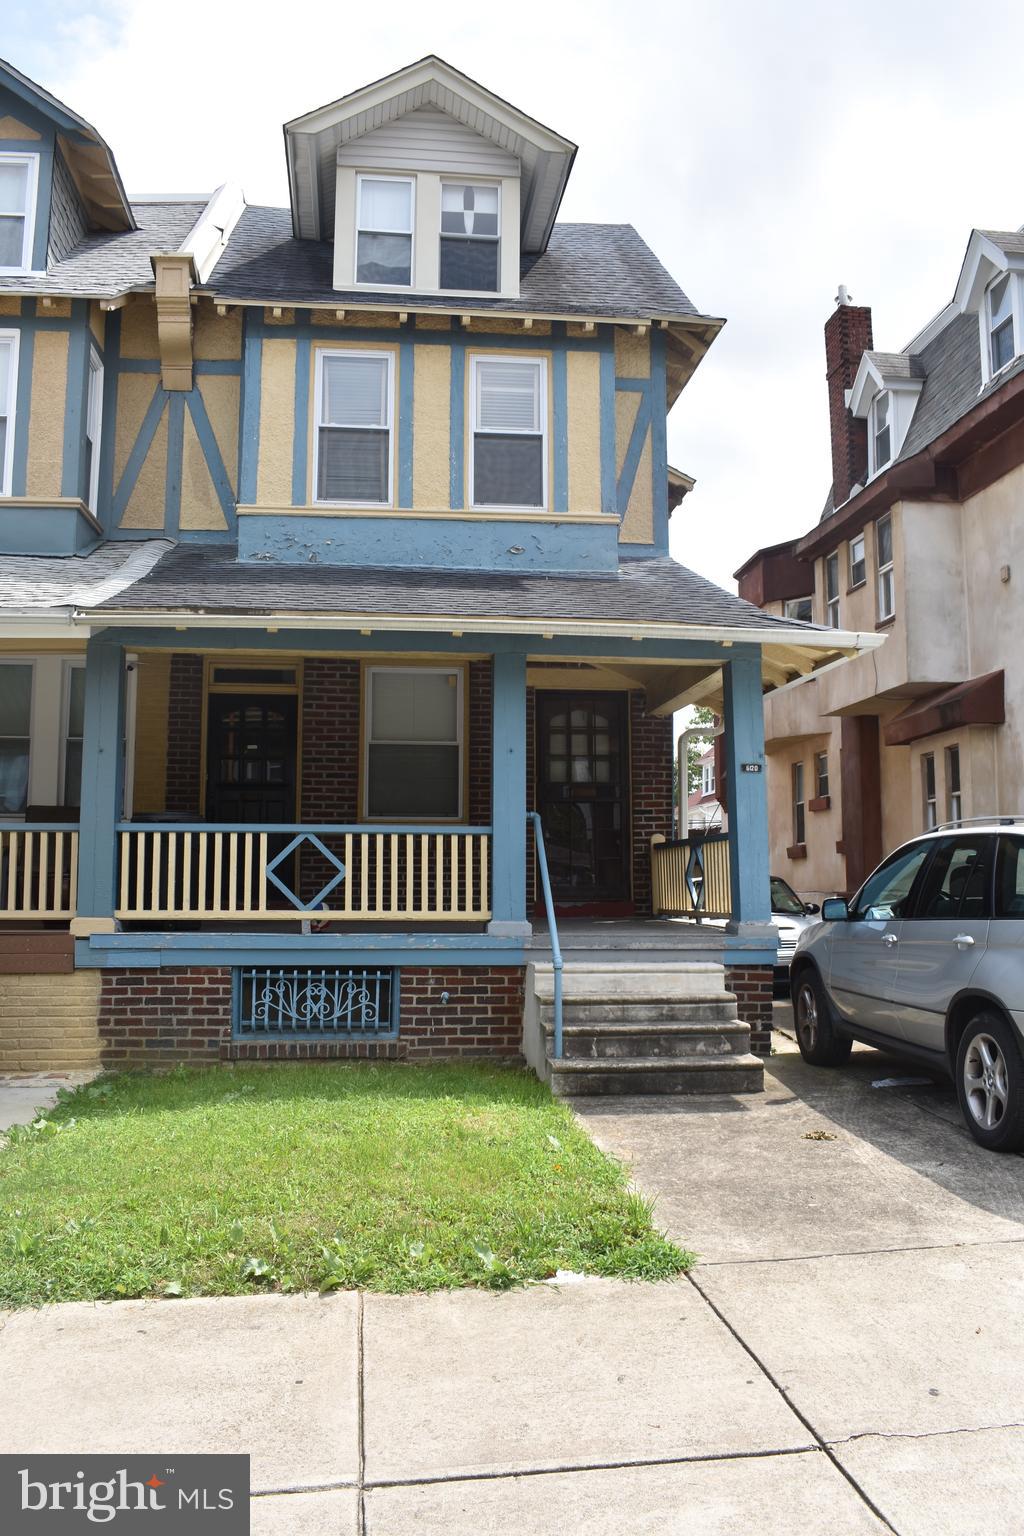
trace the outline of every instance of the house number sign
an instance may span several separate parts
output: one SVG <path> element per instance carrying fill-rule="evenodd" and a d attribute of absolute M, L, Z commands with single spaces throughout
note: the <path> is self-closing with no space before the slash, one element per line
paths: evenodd
<path fill-rule="evenodd" d="M 758 774 L 762 772 L 762 764 L 755 762 L 746 762 L 741 764 L 741 771 L 745 773 Z"/>

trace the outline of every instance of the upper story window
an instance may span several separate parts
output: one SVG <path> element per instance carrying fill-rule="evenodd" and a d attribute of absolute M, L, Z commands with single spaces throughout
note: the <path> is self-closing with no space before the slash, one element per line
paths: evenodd
<path fill-rule="evenodd" d="M 849 545 L 849 563 L 850 587 L 854 588 L 863 584 L 866 579 L 866 553 L 865 538 L 862 533 L 852 538 Z"/>
<path fill-rule="evenodd" d="M 0 154 L 0 273 L 24 272 L 31 269 L 35 206 L 39 159 L 37 155 Z"/>
<path fill-rule="evenodd" d="M 495 185 L 443 182 L 441 190 L 440 270 L 439 285 L 442 290 L 455 290 L 497 292 L 499 288 L 499 187 Z"/>
<path fill-rule="evenodd" d="M 103 365 L 96 347 L 91 347 L 90 354 L 85 433 L 86 447 L 86 504 L 94 513 L 97 507 L 102 417 Z"/>
<path fill-rule="evenodd" d="M 872 403 L 870 417 L 871 473 L 876 473 L 888 464 L 892 457 L 892 398 L 889 390 L 883 390 L 876 395 Z"/>
<path fill-rule="evenodd" d="M 476 356 L 472 361 L 472 417 L 473 449 L 471 457 L 470 501 L 473 507 L 543 508 L 547 503 L 547 432 L 546 365 L 545 359 L 515 360 Z"/>
<path fill-rule="evenodd" d="M 317 353 L 316 394 L 317 431 L 315 449 L 314 483 L 317 502 L 391 505 L 391 427 L 393 416 L 393 379 L 394 355 L 389 352 L 321 351 Z"/>
<path fill-rule="evenodd" d="M 16 331 L 0 332 L 0 495 L 11 495 L 16 396 L 17 362 L 20 334 Z"/>
<path fill-rule="evenodd" d="M 1016 353 L 1014 329 L 1013 302 L 1011 274 L 1005 273 L 988 287 L 986 295 L 986 306 L 990 368 L 993 376 L 1011 361 Z"/>
<path fill-rule="evenodd" d="M 358 183 L 356 281 L 363 285 L 394 287 L 411 287 L 414 217 L 414 180 L 405 178 L 359 176 Z"/>
<path fill-rule="evenodd" d="M 713 763 L 702 765 L 702 794 L 706 796 L 714 794 L 716 789 L 715 767 Z"/>
<path fill-rule="evenodd" d="M 894 570 L 892 528 L 891 516 L 887 515 L 876 522 L 876 555 L 878 575 L 878 617 L 880 621 L 893 618 L 895 611 Z"/>
<path fill-rule="evenodd" d="M 804 776 L 804 762 L 796 762 L 791 765 L 791 792 L 793 842 L 797 847 L 806 843 L 806 810 Z"/>
<path fill-rule="evenodd" d="M 784 617 L 801 622 L 812 622 L 812 600 L 809 596 L 785 600 L 784 611 Z"/>
<path fill-rule="evenodd" d="M 825 559 L 826 613 L 826 622 L 830 627 L 840 628 L 839 573 L 839 555 L 838 550 Z"/>

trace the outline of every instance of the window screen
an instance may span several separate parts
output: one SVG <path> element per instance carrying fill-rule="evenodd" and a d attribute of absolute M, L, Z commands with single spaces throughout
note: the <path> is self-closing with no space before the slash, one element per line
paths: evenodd
<path fill-rule="evenodd" d="M 28 783 L 32 682 L 33 669 L 30 664 L 0 664 L 0 813 L 15 814 L 24 811 L 27 799 Z"/>
<path fill-rule="evenodd" d="M 391 354 L 344 354 L 322 354 L 318 438 L 317 500 L 385 505 L 389 502 L 391 391 Z"/>
<path fill-rule="evenodd" d="M 499 266 L 499 190 L 497 186 L 444 183 L 441 189 L 440 288 L 449 290 L 497 291 Z"/>
<path fill-rule="evenodd" d="M 411 181 L 362 177 L 359 181 L 359 215 L 357 239 L 357 279 L 358 283 L 396 286 L 411 285 L 412 271 L 413 186 Z"/>
<path fill-rule="evenodd" d="M 474 417 L 473 504 L 480 506 L 541 507 L 544 503 L 544 374 L 542 361 L 513 361 L 478 359 L 474 371 Z"/>
<path fill-rule="evenodd" d="M 461 672 L 387 668 L 370 671 L 366 814 L 375 817 L 442 819 L 458 818 L 461 807 Z"/>

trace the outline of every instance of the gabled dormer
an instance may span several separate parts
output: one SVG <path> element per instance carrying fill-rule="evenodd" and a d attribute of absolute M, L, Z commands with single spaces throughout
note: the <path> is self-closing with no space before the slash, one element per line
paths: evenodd
<path fill-rule="evenodd" d="M 982 386 L 983 390 L 1024 353 L 1024 231 L 999 232 L 974 229 L 971 234 L 953 303 L 963 313 L 974 313 L 978 316 Z"/>
<path fill-rule="evenodd" d="M 334 289 L 348 293 L 495 295 L 518 298 L 521 257 L 545 251 L 577 146 L 535 121 L 435 56 L 430 57 L 285 125 L 294 233 L 299 239 L 334 239 Z"/>
<path fill-rule="evenodd" d="M 867 421 L 868 479 L 873 478 L 898 458 L 906 438 L 925 380 L 925 372 L 919 356 L 907 353 L 892 354 L 873 351 L 864 351 L 847 402 L 853 416 Z"/>

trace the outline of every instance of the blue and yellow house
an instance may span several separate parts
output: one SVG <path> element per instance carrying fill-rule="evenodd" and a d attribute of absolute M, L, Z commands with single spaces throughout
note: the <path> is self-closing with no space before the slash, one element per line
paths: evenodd
<path fill-rule="evenodd" d="M 229 185 L 202 199 L 129 200 L 109 148 L 88 123 L 10 66 L 0 66 L 0 749 L 0 1065 L 72 1064 L 98 1050 L 108 1064 L 284 1055 L 519 1053 L 532 1008 L 543 1031 L 552 943 L 561 932 L 568 1007 L 574 974 L 600 993 L 602 968 L 680 966 L 733 993 L 762 1044 L 771 962 L 761 692 L 860 647 L 863 638 L 775 619 L 702 580 L 668 556 L 668 520 L 693 483 L 667 464 L 666 418 L 723 323 L 698 311 L 631 226 L 558 222 L 576 145 L 433 56 L 285 125 L 290 207 L 252 207 Z M 722 712 L 730 837 L 712 848 L 673 839 L 672 711 L 699 700 Z M 713 930 L 669 918 L 696 914 L 728 920 Z"/>

